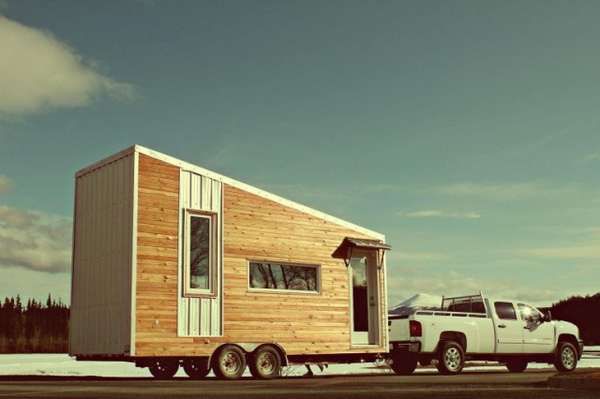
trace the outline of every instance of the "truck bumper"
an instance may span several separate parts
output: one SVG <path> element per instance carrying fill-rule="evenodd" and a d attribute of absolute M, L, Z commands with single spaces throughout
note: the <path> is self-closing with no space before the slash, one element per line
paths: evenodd
<path fill-rule="evenodd" d="M 420 352 L 421 347 L 421 343 L 419 342 L 403 341 L 398 341 L 394 342 L 390 342 L 389 344 L 389 348 L 390 352 L 392 351 L 415 352 Z"/>

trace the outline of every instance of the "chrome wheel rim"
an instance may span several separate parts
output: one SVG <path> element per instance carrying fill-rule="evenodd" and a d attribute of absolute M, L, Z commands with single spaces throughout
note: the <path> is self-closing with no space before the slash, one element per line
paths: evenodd
<path fill-rule="evenodd" d="M 576 357 L 574 352 L 572 348 L 568 346 L 567 346 L 563 348 L 561 355 L 561 360 L 564 367 L 569 370 L 574 368 L 575 366 Z"/>
<path fill-rule="evenodd" d="M 445 351 L 444 358 L 444 364 L 448 370 L 454 372 L 459 370 L 461 364 L 462 356 L 459 350 L 455 347 L 450 347 Z"/>
<path fill-rule="evenodd" d="M 221 367 L 224 373 L 228 375 L 234 375 L 238 373 L 241 366 L 241 360 L 239 356 L 235 353 L 231 352 L 227 352 L 221 359 Z"/>
<path fill-rule="evenodd" d="M 276 360 L 274 354 L 267 352 L 263 352 L 258 356 L 257 361 L 257 367 L 260 373 L 264 375 L 269 375 L 274 373 L 275 369 Z"/>

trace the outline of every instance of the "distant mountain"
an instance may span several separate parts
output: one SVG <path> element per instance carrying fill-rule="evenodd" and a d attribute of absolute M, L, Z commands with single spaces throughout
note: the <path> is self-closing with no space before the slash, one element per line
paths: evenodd
<path fill-rule="evenodd" d="M 411 314 L 417 310 L 430 309 L 440 309 L 442 301 L 442 297 L 425 293 L 419 293 L 405 300 L 391 309 L 389 312 L 390 315 L 403 316 Z"/>

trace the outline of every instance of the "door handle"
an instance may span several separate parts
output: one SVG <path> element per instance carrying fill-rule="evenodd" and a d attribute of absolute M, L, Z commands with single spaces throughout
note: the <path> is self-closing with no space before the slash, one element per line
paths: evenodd
<path fill-rule="evenodd" d="M 499 327 L 497 328 L 506 328 L 506 325 L 502 324 L 501 324 L 497 326 Z"/>

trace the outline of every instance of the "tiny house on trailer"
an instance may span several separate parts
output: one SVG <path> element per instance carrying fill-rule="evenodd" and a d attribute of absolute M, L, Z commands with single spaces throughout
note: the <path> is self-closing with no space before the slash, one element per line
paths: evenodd
<path fill-rule="evenodd" d="M 219 378 L 238 379 L 248 366 L 253 376 L 270 379 L 279 375 L 281 367 L 292 363 L 373 361 L 388 350 L 385 251 L 389 249 L 382 234 L 366 229 L 197 166 L 137 145 L 76 172 L 75 185 L 71 310 L 69 352 L 79 360 L 118 360 L 135 362 L 138 367 L 148 367 L 156 378 L 170 378 L 182 367 L 191 378 L 205 377 L 211 369 Z"/>

